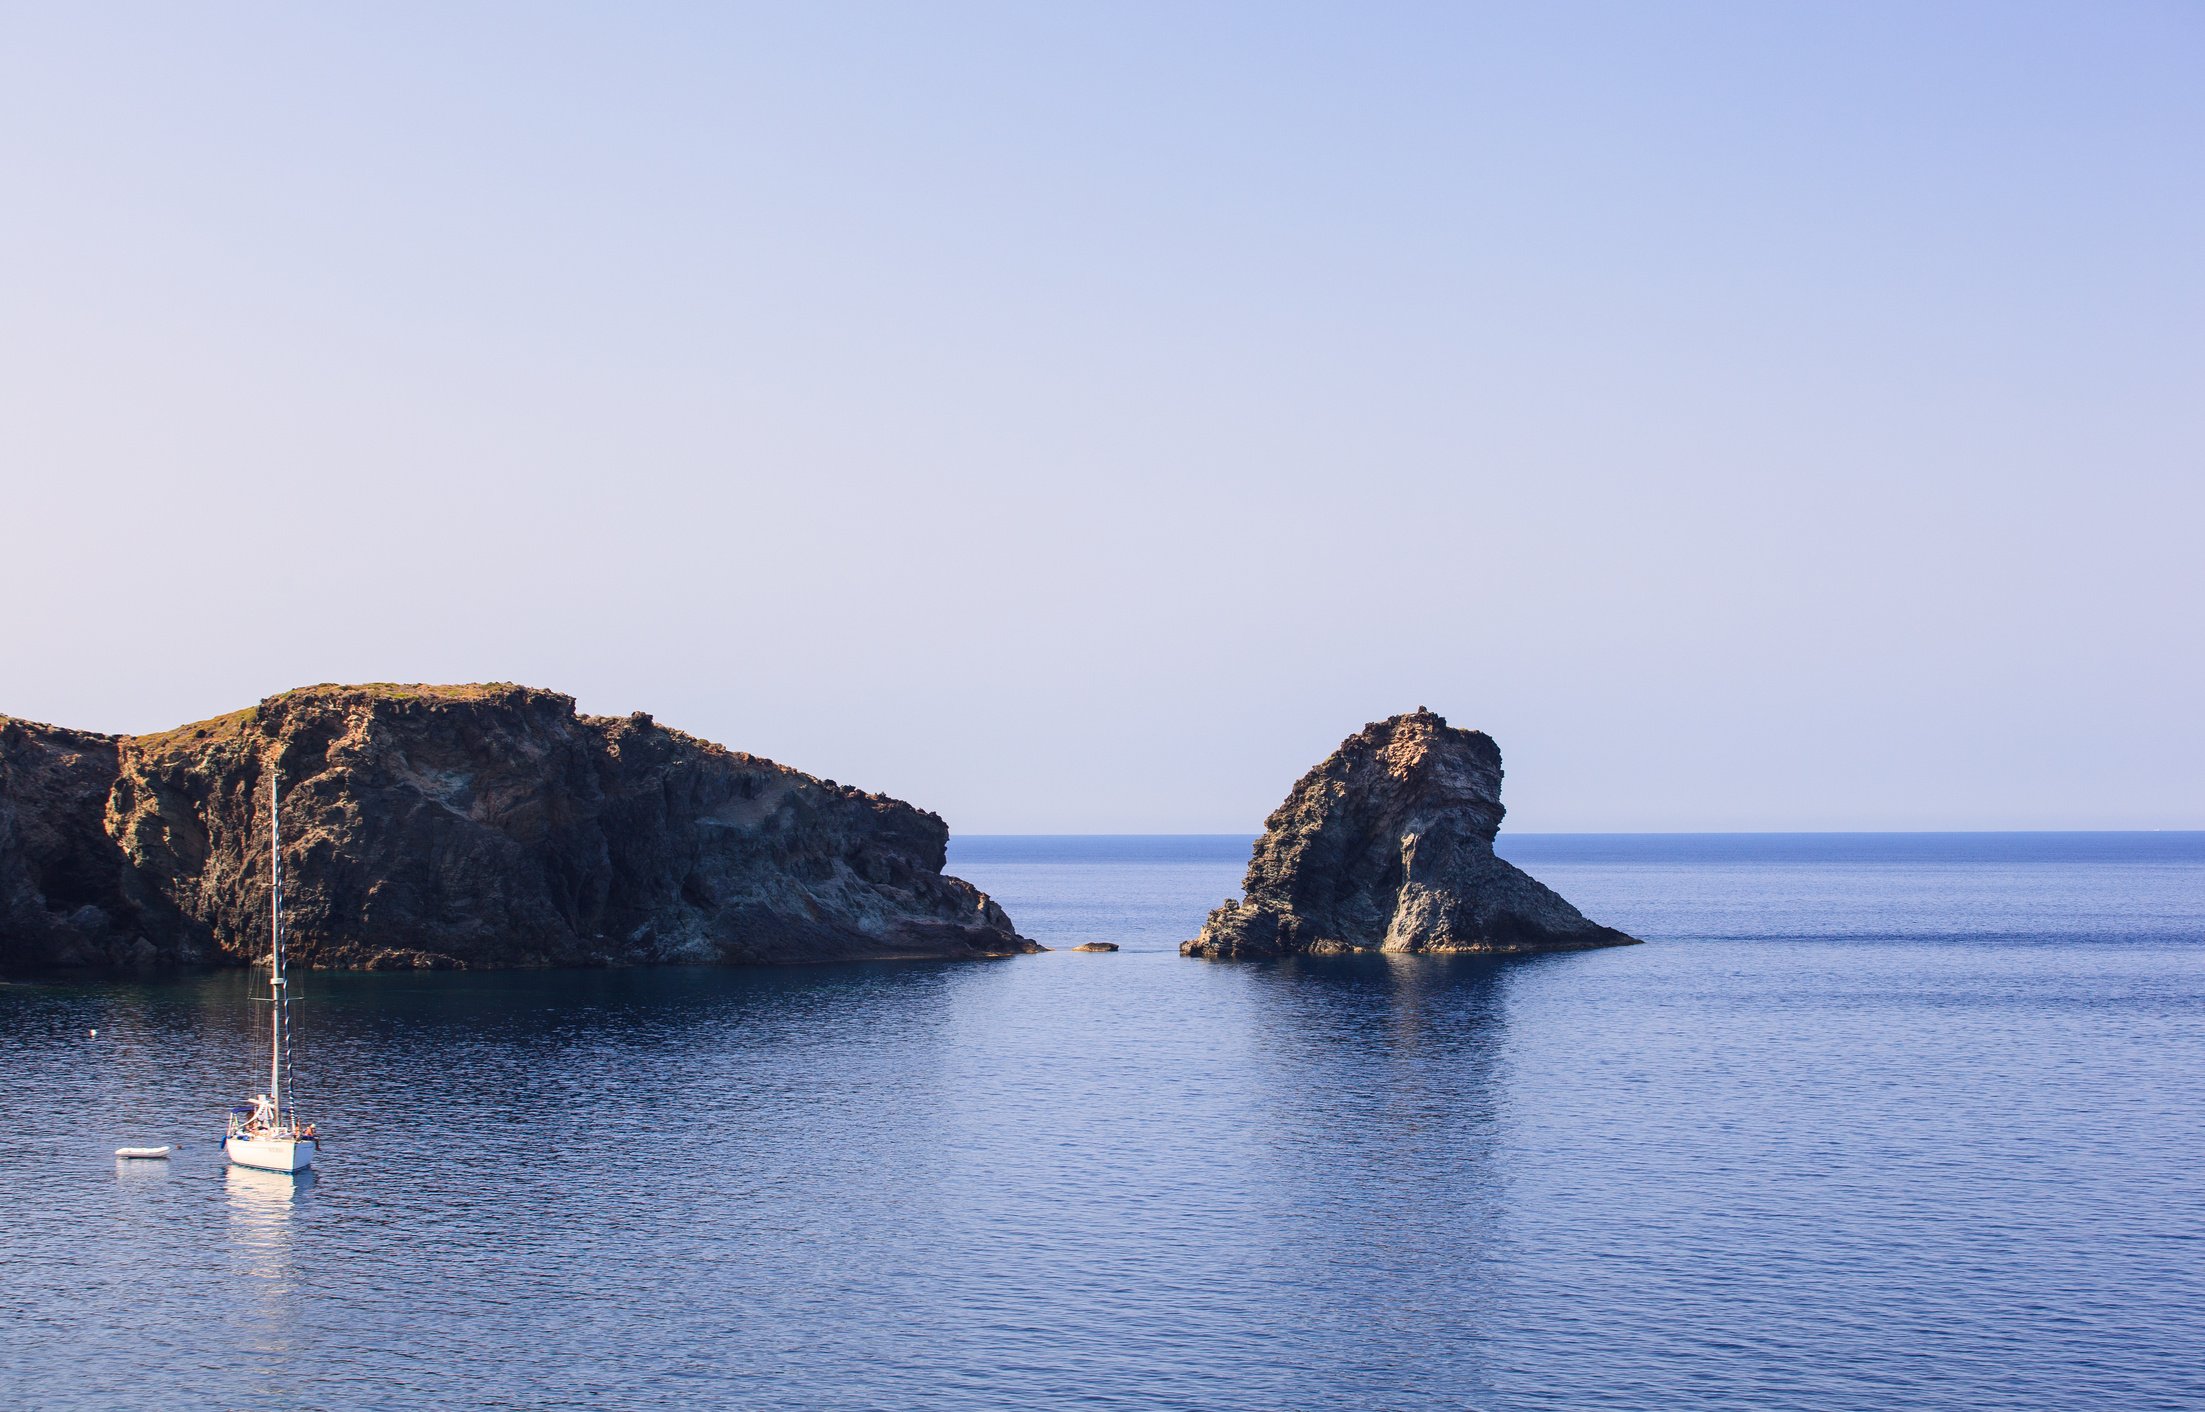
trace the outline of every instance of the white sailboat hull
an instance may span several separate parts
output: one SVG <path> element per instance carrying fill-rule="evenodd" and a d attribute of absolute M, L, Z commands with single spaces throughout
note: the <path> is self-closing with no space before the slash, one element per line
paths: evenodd
<path fill-rule="evenodd" d="M 226 1139 L 224 1149 L 229 1161 L 238 1165 L 263 1170 L 281 1172 L 297 1172 L 310 1168 L 317 1146 L 312 1139 L 296 1140 L 232 1136 Z"/>

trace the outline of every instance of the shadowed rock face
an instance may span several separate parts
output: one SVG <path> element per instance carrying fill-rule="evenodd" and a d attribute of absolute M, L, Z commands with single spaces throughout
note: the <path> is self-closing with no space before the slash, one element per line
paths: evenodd
<path fill-rule="evenodd" d="M 145 935 L 142 907 L 130 895 L 123 858 L 105 832 L 106 803 L 118 773 L 121 743 L 118 737 L 63 729 L 0 717 L 0 961 L 64 964 L 150 962 L 163 954 Z M 177 957 L 184 958 L 192 941 L 169 925 L 155 929 L 175 937 Z"/>
<path fill-rule="evenodd" d="M 1442 717 L 1422 709 L 1367 726 L 1306 775 L 1267 821 L 1243 884 L 1245 898 L 1213 910 L 1198 937 L 1181 945 L 1181 954 L 1225 959 L 1356 952 L 1517 953 L 1630 944 L 1636 939 L 1590 921 L 1554 892 L 1493 853 L 1492 844 L 1503 817 L 1501 756 L 1494 742 L 1481 732 L 1449 727 Z"/>
<path fill-rule="evenodd" d="M 993 900 L 943 871 L 948 829 L 936 815 L 665 729 L 646 717 L 578 717 L 571 697 L 520 686 L 318 687 L 280 694 L 247 711 L 150 737 L 103 737 L 0 719 L 0 966 L 257 959 L 267 945 L 269 771 L 282 777 L 286 931 L 290 957 L 300 965 L 373 969 L 995 956 L 1034 951 Z"/>

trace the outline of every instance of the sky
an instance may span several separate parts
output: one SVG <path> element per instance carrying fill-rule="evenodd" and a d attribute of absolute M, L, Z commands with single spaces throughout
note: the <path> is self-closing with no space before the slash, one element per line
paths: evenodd
<path fill-rule="evenodd" d="M 0 713 L 114 732 L 161 730 L 313 681 L 526 681 L 934 808 L 959 832 L 1253 832 L 1299 774 L 1365 722 L 1422 705 L 1493 734 L 1506 756 L 1512 830 L 2205 828 L 2205 7 L 2182 3 L 1272 4 L 0 5 Z"/>

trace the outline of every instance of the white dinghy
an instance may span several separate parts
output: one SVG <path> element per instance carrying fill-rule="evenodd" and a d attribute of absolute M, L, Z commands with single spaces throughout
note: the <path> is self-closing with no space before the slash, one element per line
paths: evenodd
<path fill-rule="evenodd" d="M 309 1169 L 318 1148 L 313 1124 L 301 1125 L 286 1103 L 290 1074 L 290 1037 L 281 920 L 280 842 L 277 816 L 278 798 L 275 774 L 271 766 L 270 783 L 271 821 L 271 1051 L 269 1091 L 255 1096 L 250 1106 L 231 1109 L 223 1151 L 231 1163 L 267 1171 L 290 1173 Z"/>
<path fill-rule="evenodd" d="M 168 1158 L 173 1150 L 169 1145 L 154 1147 L 121 1147 L 116 1150 L 115 1155 L 117 1159 L 138 1159 L 147 1160 Z"/>

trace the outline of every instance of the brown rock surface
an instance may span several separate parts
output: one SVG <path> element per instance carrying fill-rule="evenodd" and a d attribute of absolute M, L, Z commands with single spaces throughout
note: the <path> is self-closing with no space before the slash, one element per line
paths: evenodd
<path fill-rule="evenodd" d="M 124 862 L 104 830 L 107 800 L 119 770 L 121 738 L 0 717 L 0 961 L 46 965 L 123 964 L 153 960 L 161 953 L 144 935 L 143 908 L 129 894 Z"/>
<path fill-rule="evenodd" d="M 284 693 L 239 713 L 149 737 L 100 737 L 0 718 L 0 967 L 255 958 L 265 943 L 268 770 L 280 770 L 283 793 L 286 922 L 291 956 L 299 965 L 377 969 L 999 956 L 1035 950 L 990 898 L 943 872 L 948 829 L 936 815 L 657 726 L 647 717 L 580 717 L 565 695 L 498 683 L 490 686 L 321 686 Z"/>
<path fill-rule="evenodd" d="M 1448 726 L 1444 719 L 1421 708 L 1366 727 L 1303 777 L 1267 821 L 1243 883 L 1245 897 L 1213 910 L 1198 937 L 1181 945 L 1183 955 L 1222 958 L 1359 952 L 1516 953 L 1630 944 L 1636 939 L 1590 921 L 1553 891 L 1494 854 L 1492 844 L 1503 818 L 1501 752 L 1485 733 Z"/>

